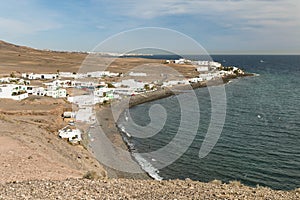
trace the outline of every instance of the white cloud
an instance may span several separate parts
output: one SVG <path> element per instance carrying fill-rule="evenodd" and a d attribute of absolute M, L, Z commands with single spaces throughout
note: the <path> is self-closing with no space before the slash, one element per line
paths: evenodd
<path fill-rule="evenodd" d="M 164 0 L 142 1 L 128 0 L 126 5 L 130 5 L 130 8 L 123 9 L 124 14 L 134 17 L 147 19 L 151 19 L 162 16 L 167 16 L 184 14 L 204 16 L 205 17 L 212 18 L 220 23 L 226 23 L 230 22 L 245 26 L 249 25 L 276 26 L 278 25 L 283 26 L 293 26 L 297 24 L 300 25 L 300 15 L 298 14 L 300 6 L 300 1 L 296 0 L 222 0 L 192 0 L 188 1 L 182 0 Z"/>
<path fill-rule="evenodd" d="M 106 27 L 102 25 L 96 25 L 96 28 L 102 30 L 106 29 Z"/>
<path fill-rule="evenodd" d="M 52 22 L 32 21 L 26 21 L 18 20 L 7 18 L 0 17 L 0 28 L 1 32 L 0 36 L 16 36 L 24 34 L 33 34 L 40 31 L 44 31 L 61 27 L 61 25 L 57 23 Z"/>
<path fill-rule="evenodd" d="M 183 30 L 187 31 L 191 29 L 196 37 L 195 31 L 213 30 L 206 36 L 205 40 L 212 44 L 218 44 L 233 49 L 263 49 L 268 50 L 273 49 L 290 48 L 299 49 L 300 40 L 298 35 L 300 35 L 300 0 L 191 0 L 187 1 L 183 0 L 160 0 L 146 1 L 126 0 L 125 7 L 122 11 L 125 16 L 129 16 L 133 18 L 149 20 L 163 20 L 163 17 L 180 17 L 182 14 L 187 20 L 180 21 L 188 25 L 178 24 L 178 28 L 185 26 Z M 202 22 L 197 23 L 197 19 Z M 196 26 L 201 26 L 201 28 L 196 28 Z M 126 8 L 126 5 L 131 5 Z M 172 22 L 176 24 L 176 21 Z"/>
<path fill-rule="evenodd" d="M 35 0 L 19 1 L 15 0 L 11 0 L 7 1 L 1 3 L 0 12 L 0 38 L 5 39 L 22 37 L 25 35 L 31 35 L 42 31 L 46 31 L 59 28 L 63 25 L 57 20 L 58 18 L 56 11 L 50 10 L 43 6 L 39 6 Z"/>

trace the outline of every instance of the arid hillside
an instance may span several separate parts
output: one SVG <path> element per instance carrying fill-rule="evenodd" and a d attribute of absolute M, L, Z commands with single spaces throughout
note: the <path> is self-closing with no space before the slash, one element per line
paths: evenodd
<path fill-rule="evenodd" d="M 187 77 L 192 77 L 197 74 L 194 67 L 191 65 L 178 65 L 174 64 L 168 65 L 163 65 L 163 60 L 152 59 L 136 58 L 131 57 L 129 58 L 121 58 L 93 55 L 88 56 L 88 53 L 66 52 L 50 51 L 33 49 L 33 48 L 11 44 L 0 40 L 0 76 L 9 75 L 13 72 L 16 74 L 27 72 L 42 73 L 55 73 L 58 71 L 78 72 L 82 69 L 92 71 L 100 71 L 105 69 L 114 72 L 120 72 L 125 73 L 134 68 L 142 66 L 142 70 L 151 70 L 153 66 L 168 66 Z M 158 71 L 157 74 L 161 74 Z"/>
<path fill-rule="evenodd" d="M 4 42 L 5 41 L 0 41 L 0 70 L 1 74 L 9 74 L 13 71 L 20 72 L 26 72 L 30 71 L 35 72 L 45 72 L 43 73 L 50 72 L 57 72 L 57 70 L 61 70 L 76 71 L 79 67 L 82 61 L 83 61 L 87 54 L 81 53 L 57 52 L 53 51 L 49 51 L 37 50 L 32 48 L 21 46 L 16 45 Z"/>
<path fill-rule="evenodd" d="M 57 134 L 58 129 L 66 125 L 61 116 L 64 108 L 71 106 L 62 99 L 55 99 L 47 97 L 35 97 L 33 96 L 21 101 L 17 101 L 4 99 L 0 99 L 0 164 L 0 183 L 15 181 L 30 180 L 61 180 L 72 177 L 77 178 L 81 178 L 87 171 L 95 171 L 101 177 L 106 177 L 106 172 L 90 152 L 80 145 L 75 146 L 70 144 L 65 140 L 60 139 Z"/>

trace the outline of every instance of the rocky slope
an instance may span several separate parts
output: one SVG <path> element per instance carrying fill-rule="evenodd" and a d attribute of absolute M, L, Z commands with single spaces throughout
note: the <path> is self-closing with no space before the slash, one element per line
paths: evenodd
<path fill-rule="evenodd" d="M 33 181 L 8 183 L 0 185 L 0 199 L 152 199 L 211 199 L 256 199 L 293 200 L 300 199 L 300 190 L 289 191 L 275 191 L 265 187 L 252 188 L 242 185 L 238 182 L 233 182 L 229 184 L 223 184 L 218 181 L 214 181 L 210 183 L 204 183 L 188 180 L 157 181 L 149 180 L 131 180 L 121 179 L 99 180 L 96 181 L 83 179 L 68 179 L 70 180 L 58 181 Z"/>

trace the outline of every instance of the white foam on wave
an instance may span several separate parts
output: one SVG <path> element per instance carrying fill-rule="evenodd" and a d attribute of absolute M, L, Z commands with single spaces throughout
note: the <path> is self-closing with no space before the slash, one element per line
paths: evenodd
<path fill-rule="evenodd" d="M 128 133 L 123 125 L 119 125 L 118 127 L 122 133 L 125 133 L 127 137 L 131 137 L 132 136 Z"/>
<path fill-rule="evenodd" d="M 163 176 L 162 178 L 158 173 L 159 173 L 159 170 L 155 168 L 152 164 L 145 159 L 138 153 L 132 153 L 133 156 L 144 171 L 146 171 L 149 175 L 150 176 L 154 179 L 157 180 L 163 180 Z"/>
<path fill-rule="evenodd" d="M 126 130 L 124 126 L 121 123 L 117 125 L 120 131 L 126 135 L 128 137 L 123 137 L 123 139 L 129 148 L 133 157 L 143 170 L 151 177 L 156 180 L 163 180 L 163 176 L 162 178 L 159 174 L 159 170 L 157 169 L 149 162 L 138 153 L 133 152 L 135 151 L 134 143 L 133 145 L 129 140 L 129 139 L 131 136 Z M 152 161 L 157 161 L 154 159 L 152 159 Z"/>

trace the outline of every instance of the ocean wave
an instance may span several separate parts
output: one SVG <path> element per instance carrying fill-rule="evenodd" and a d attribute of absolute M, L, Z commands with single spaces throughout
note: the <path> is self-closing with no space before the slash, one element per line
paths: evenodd
<path fill-rule="evenodd" d="M 163 180 L 163 176 L 162 178 L 159 174 L 159 170 L 155 168 L 152 164 L 142 157 L 141 154 L 137 153 L 132 153 L 133 156 L 138 163 L 144 171 L 148 173 L 150 177 L 151 177 L 156 180 Z"/>
<path fill-rule="evenodd" d="M 162 178 L 159 174 L 159 170 L 157 169 L 149 162 L 138 153 L 134 152 L 135 151 L 135 147 L 134 144 L 129 141 L 129 139 L 131 136 L 126 130 L 124 126 L 122 124 L 118 124 L 118 127 L 121 132 L 123 135 L 123 139 L 126 144 L 128 147 L 132 155 L 136 161 L 145 172 L 151 177 L 156 180 L 163 180 L 163 176 Z M 155 159 L 152 160 L 155 161 Z"/>
<path fill-rule="evenodd" d="M 116 127 L 118 127 L 119 131 L 123 133 L 124 135 L 125 133 L 127 137 L 131 137 L 130 133 L 127 132 L 125 128 L 122 124 L 120 124 Z"/>

